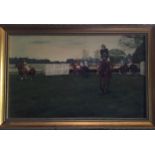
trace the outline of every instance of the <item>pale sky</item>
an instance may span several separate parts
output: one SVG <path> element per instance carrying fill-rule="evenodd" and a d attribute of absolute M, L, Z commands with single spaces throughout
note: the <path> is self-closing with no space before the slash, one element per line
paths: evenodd
<path fill-rule="evenodd" d="M 109 50 L 114 49 L 119 49 L 123 50 L 121 46 L 119 45 L 119 41 L 121 37 L 120 35 L 104 35 L 100 36 L 86 35 L 81 36 L 76 35 L 72 36 L 59 35 L 55 36 L 54 35 L 48 36 L 36 36 L 38 35 L 33 36 L 27 35 L 19 36 L 11 35 L 13 36 L 9 36 L 9 49 L 10 57 L 23 57 L 43 59 L 48 59 L 52 61 L 65 61 L 66 59 L 71 58 L 77 59 L 78 58 L 82 58 L 83 54 L 82 50 L 86 50 L 89 54 L 89 56 L 94 57 L 94 54 L 96 50 L 100 50 L 102 44 L 106 45 L 106 46 Z M 129 50 L 125 50 L 126 54 L 135 52 L 133 51 L 135 50 L 127 49 Z"/>

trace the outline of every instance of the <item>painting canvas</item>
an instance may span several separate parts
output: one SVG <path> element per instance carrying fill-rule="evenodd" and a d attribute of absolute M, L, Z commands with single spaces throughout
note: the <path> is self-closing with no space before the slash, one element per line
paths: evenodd
<path fill-rule="evenodd" d="M 62 118 L 67 119 L 71 118 L 100 119 L 147 119 L 148 115 L 147 92 L 146 88 L 147 80 L 146 74 L 147 70 L 147 35 L 142 33 L 130 34 L 96 34 L 56 35 L 10 35 L 8 39 L 9 61 L 9 90 L 8 113 L 8 118 L 47 118 L 56 119 Z"/>

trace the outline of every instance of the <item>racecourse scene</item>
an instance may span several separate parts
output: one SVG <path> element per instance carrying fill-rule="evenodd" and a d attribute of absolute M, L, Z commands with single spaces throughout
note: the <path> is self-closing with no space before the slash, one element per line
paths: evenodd
<path fill-rule="evenodd" d="M 132 118 L 141 118 L 143 119 L 147 117 L 146 109 L 147 109 L 146 101 L 145 78 L 146 80 L 145 73 L 146 68 L 145 63 L 145 55 L 146 51 L 144 42 L 140 42 L 142 37 L 124 36 L 123 37 L 128 39 L 124 42 L 124 46 L 129 46 L 130 40 L 139 39 L 139 43 L 133 48 L 133 54 L 126 54 L 123 50 L 117 49 L 110 49 L 104 44 L 100 44 L 99 48 L 94 51 L 94 56 L 90 57 L 86 49 L 82 49 L 82 56 L 79 58 L 75 58 L 69 57 L 62 61 L 63 60 L 52 61 L 48 59 L 40 59 L 24 57 L 11 57 L 9 69 L 10 71 L 10 89 L 9 112 L 9 116 L 15 118 L 71 118 L 69 117 L 77 118 L 81 117 L 88 118 L 101 118 L 110 119 L 121 118 L 125 119 Z M 123 44 L 120 38 L 120 44 Z"/>

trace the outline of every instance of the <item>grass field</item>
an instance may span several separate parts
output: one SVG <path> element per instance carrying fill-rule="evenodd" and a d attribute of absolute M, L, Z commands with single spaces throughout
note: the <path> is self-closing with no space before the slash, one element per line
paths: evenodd
<path fill-rule="evenodd" d="M 98 77 L 94 74 L 87 78 L 82 77 L 73 75 L 61 76 L 55 76 L 47 77 L 40 74 L 35 77 L 35 79 L 31 80 L 29 79 L 22 81 L 15 75 L 10 75 L 10 80 L 9 113 L 9 117 L 16 118 L 20 117 L 27 118 L 49 118 L 62 117 L 66 118 L 71 117 L 93 117 L 116 118 L 146 118 L 146 107 L 144 89 L 145 91 L 144 77 L 136 75 L 137 76 L 125 75 L 113 75 L 111 82 L 110 89 L 110 94 L 102 95 L 99 89 L 99 84 Z"/>

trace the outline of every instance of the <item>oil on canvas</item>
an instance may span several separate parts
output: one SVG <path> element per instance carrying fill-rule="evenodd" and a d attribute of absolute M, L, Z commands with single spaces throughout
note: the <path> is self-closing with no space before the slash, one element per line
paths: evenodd
<path fill-rule="evenodd" d="M 8 114 L 10 118 L 82 118 L 113 119 L 117 118 L 124 119 L 134 119 L 138 118 L 145 119 L 147 118 L 147 107 L 148 109 L 146 94 L 146 79 L 147 65 L 146 61 L 147 53 L 147 36 L 144 34 L 120 34 L 90 35 L 84 35 L 79 35 L 13 35 L 9 36 L 9 42 L 8 46 L 9 52 L 9 99 Z"/>

